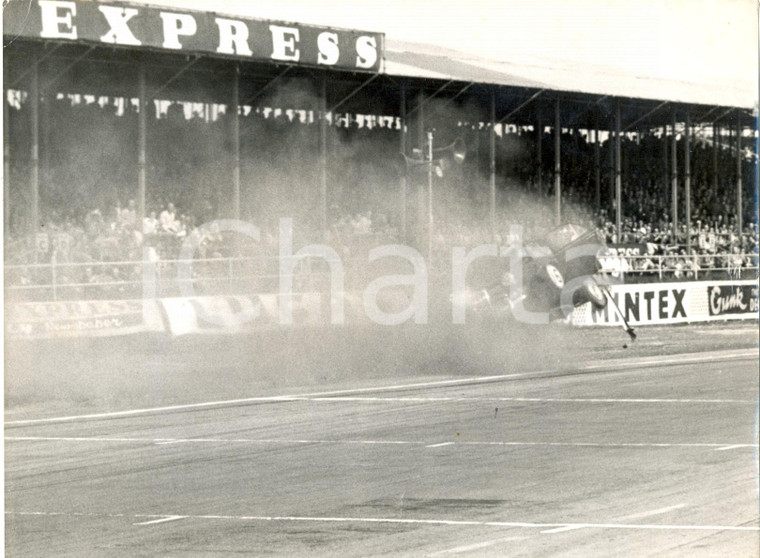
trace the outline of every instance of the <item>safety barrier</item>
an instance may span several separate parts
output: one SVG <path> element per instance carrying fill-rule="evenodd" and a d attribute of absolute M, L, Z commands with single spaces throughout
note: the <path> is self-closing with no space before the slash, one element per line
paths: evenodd
<path fill-rule="evenodd" d="M 742 281 L 718 281 L 617 285 L 611 286 L 611 294 L 626 319 L 631 325 L 668 324 L 745 319 L 758 319 L 758 281 L 744 280 Z M 613 326 L 622 324 L 619 318 L 609 304 L 602 310 L 595 309 L 588 303 L 575 309 L 572 320 L 574 325 L 583 326 Z"/>

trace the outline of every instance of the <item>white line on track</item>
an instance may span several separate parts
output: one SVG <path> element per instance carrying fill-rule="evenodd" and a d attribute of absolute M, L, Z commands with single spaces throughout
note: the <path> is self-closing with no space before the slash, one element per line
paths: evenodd
<path fill-rule="evenodd" d="M 439 551 L 429 555 L 430 556 L 435 556 L 449 554 L 453 554 L 469 552 L 489 547 L 503 542 L 524 540 L 528 537 L 518 537 L 513 536 L 467 545 L 466 545 Z"/>
<path fill-rule="evenodd" d="M 508 441 L 452 441 L 432 444 L 428 441 L 394 440 L 351 440 L 297 439 L 199 438 L 176 439 L 172 438 L 76 437 L 14 436 L 7 436 L 4 441 L 11 442 L 36 442 L 47 441 L 51 442 L 132 443 L 163 445 L 178 444 L 271 444 L 292 445 L 303 444 L 358 445 L 397 445 L 420 446 L 431 448 L 450 446 L 528 446 L 551 447 L 589 447 L 612 448 L 750 448 L 758 448 L 757 444 L 699 443 L 617 442 L 548 442 Z"/>
<path fill-rule="evenodd" d="M 188 516 L 173 515 L 175 516 L 170 516 L 166 517 L 137 523 L 133 523 L 134 526 L 140 526 L 153 525 L 177 520 L 184 519 Z"/>
<path fill-rule="evenodd" d="M 438 402 L 527 402 L 547 403 L 686 403 L 709 404 L 755 404 L 755 400 L 729 399 L 667 399 L 645 398 L 546 398 L 524 397 L 364 397 L 347 396 L 343 397 L 297 397 L 283 398 L 284 401 L 335 402 L 402 402 L 415 403 Z"/>
<path fill-rule="evenodd" d="M 341 390 L 286 396 L 255 397 L 148 408 L 102 413 L 33 419 L 15 420 L 5 420 L 4 425 L 23 425 L 84 420 L 121 418 L 139 415 L 191 410 L 256 403 L 288 402 L 301 398 L 312 398 L 369 393 L 452 386 L 474 385 L 528 377 L 536 378 L 559 373 L 575 373 L 637 369 L 645 367 L 694 364 L 698 363 L 753 359 L 758 357 L 757 349 L 742 349 L 740 350 L 714 351 L 707 353 L 693 353 L 674 355 L 663 357 L 645 357 L 596 362 L 566 369 L 557 369 L 471 378 L 465 378 L 416 383 Z"/>
<path fill-rule="evenodd" d="M 718 448 L 714 451 L 724 451 L 736 449 L 744 447 L 741 445 L 733 444 L 735 445 L 730 445 Z"/>
<path fill-rule="evenodd" d="M 625 516 L 619 519 L 627 520 L 638 519 L 652 516 L 665 514 L 679 509 L 685 508 L 688 504 L 683 503 L 675 505 L 666 507 L 642 512 Z"/>
<path fill-rule="evenodd" d="M 647 530 L 728 531 L 760 532 L 760 527 L 755 525 L 700 525 L 654 524 L 598 523 L 546 523 L 441 519 L 382 518 L 370 517 L 320 517 L 298 516 L 254 516 L 208 515 L 152 514 L 112 514 L 23 511 L 5 511 L 6 515 L 27 516 L 118 518 L 142 519 L 180 517 L 184 519 L 199 520 L 285 522 L 346 523 L 358 523 L 424 525 L 507 527 L 550 529 L 554 528 L 573 529 L 577 528 Z"/>
<path fill-rule="evenodd" d="M 541 531 L 542 534 L 554 534 L 574 530 L 581 529 L 585 527 L 584 525 L 570 525 L 566 526 L 550 529 Z"/>

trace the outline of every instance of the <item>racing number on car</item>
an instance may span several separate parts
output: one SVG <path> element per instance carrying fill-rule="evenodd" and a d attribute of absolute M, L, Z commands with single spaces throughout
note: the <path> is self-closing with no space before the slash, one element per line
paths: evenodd
<path fill-rule="evenodd" d="M 553 284 L 560 289 L 564 287 L 564 279 L 561 272 L 552 264 L 546 265 L 546 270 L 549 277 Z"/>

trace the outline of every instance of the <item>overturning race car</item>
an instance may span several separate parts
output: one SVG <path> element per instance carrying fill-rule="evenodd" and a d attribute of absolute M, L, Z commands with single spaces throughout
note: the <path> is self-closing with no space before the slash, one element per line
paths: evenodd
<path fill-rule="evenodd" d="M 618 316 L 625 330 L 633 341 L 636 335 L 609 293 L 610 278 L 600 261 L 607 249 L 602 235 L 578 225 L 568 224 L 551 230 L 536 246 L 526 246 L 519 255 L 522 266 L 522 277 L 513 269 L 503 275 L 499 283 L 469 293 L 467 305 L 477 314 L 491 319 L 517 313 L 518 309 L 533 313 L 543 313 L 551 320 L 561 319 L 572 309 L 589 302 L 596 308 L 601 309 L 609 305 Z"/>

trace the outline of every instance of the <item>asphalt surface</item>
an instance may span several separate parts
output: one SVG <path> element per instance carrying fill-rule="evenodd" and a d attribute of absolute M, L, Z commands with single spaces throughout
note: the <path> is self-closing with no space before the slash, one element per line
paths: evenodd
<path fill-rule="evenodd" d="M 657 335 L 640 335 L 640 352 L 598 348 L 562 362 L 488 368 L 488 374 L 461 373 L 416 375 L 383 374 L 298 385 L 267 384 L 267 389 L 187 395 L 157 409 L 166 397 L 129 407 L 130 397 L 111 405 L 55 402 L 56 416 L 41 401 L 10 406 L 5 415 L 5 539 L 7 556 L 759 556 L 757 397 L 758 390 L 757 325 L 738 327 L 649 330 Z M 565 352 L 589 336 L 565 340 Z"/>

